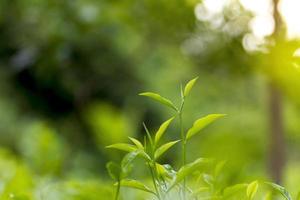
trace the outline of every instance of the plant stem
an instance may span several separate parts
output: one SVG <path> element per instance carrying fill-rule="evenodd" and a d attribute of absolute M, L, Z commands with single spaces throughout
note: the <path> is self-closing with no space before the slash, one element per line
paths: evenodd
<path fill-rule="evenodd" d="M 159 200 L 161 200 L 160 192 L 159 191 L 156 184 L 155 177 L 153 170 L 150 163 L 148 163 L 149 168 L 151 175 L 153 183 L 157 196 Z"/>
<path fill-rule="evenodd" d="M 181 138 L 182 144 L 182 160 L 183 166 L 186 165 L 186 137 L 184 133 L 183 120 L 182 115 L 185 99 L 184 101 L 184 97 L 182 97 L 182 100 L 180 108 L 178 113 L 179 115 L 180 131 Z M 187 199 L 186 198 L 186 178 L 184 178 L 183 183 L 183 188 L 182 190 L 183 194 L 183 200 Z"/>
<path fill-rule="evenodd" d="M 117 183 L 117 187 L 115 196 L 115 200 L 118 200 L 119 199 L 120 187 L 121 183 L 120 185 L 120 179 Z"/>

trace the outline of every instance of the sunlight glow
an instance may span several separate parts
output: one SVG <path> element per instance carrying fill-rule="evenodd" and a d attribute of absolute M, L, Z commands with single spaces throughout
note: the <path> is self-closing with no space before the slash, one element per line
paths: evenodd
<path fill-rule="evenodd" d="M 263 38 L 272 34 L 274 30 L 273 7 L 273 0 L 239 0 L 242 6 L 254 14 L 254 18 L 250 21 L 249 26 L 250 30 L 252 30 L 252 34 L 258 38 Z M 300 38 L 300 0 L 281 0 L 279 5 L 279 9 L 286 24 L 287 28 L 287 38 Z M 222 12 L 223 8 L 231 2 L 233 2 L 236 0 L 203 0 L 203 3 L 198 4 L 195 9 L 195 14 L 198 20 L 210 21 L 217 20 L 216 16 L 219 16 Z"/>
<path fill-rule="evenodd" d="M 272 0 L 240 0 L 241 4 L 248 10 L 252 12 L 255 16 L 254 17 L 250 22 L 249 26 L 253 33 L 256 37 L 261 38 L 271 35 L 273 33 L 274 29 L 273 11 L 273 7 Z"/>
<path fill-rule="evenodd" d="M 299 38 L 300 36 L 300 1 L 298 0 L 282 0 L 279 6 L 279 8 L 281 12 L 287 27 L 288 34 L 288 38 Z"/>

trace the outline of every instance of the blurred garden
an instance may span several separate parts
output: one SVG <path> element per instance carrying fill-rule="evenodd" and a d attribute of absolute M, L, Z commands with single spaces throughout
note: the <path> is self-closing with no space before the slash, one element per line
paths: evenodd
<path fill-rule="evenodd" d="M 143 122 L 153 134 L 165 120 L 175 117 L 161 141 L 178 140 L 181 130 L 175 111 L 139 95 L 142 92 L 155 92 L 173 101 L 175 105 L 180 105 L 184 85 L 197 76 L 197 82 L 185 101 L 182 128 L 186 130 L 198 119 L 212 113 L 221 113 L 227 115 L 210 125 L 190 140 L 186 147 L 186 159 L 190 162 L 200 157 L 212 159 L 223 164 L 220 185 L 229 186 L 256 181 L 277 183 L 285 187 L 295 199 L 300 191 L 300 45 L 300 3 L 295 0 L 136 0 L 0 0 L 0 200 L 113 200 L 116 188 L 107 171 L 108 161 L 120 162 L 125 154 L 105 147 L 115 143 L 128 142 L 128 136 L 145 142 L 147 136 Z M 178 170 L 182 164 L 181 145 L 177 144 L 158 160 L 161 164 L 168 163 Z M 140 159 L 136 159 L 130 176 L 137 177 L 153 188 L 147 169 Z M 143 199 L 163 199 L 123 187 L 120 192 L 120 199 L 128 200 Z M 259 194 L 253 198 L 247 188 L 248 199 L 267 199 Z M 269 199 L 284 199 L 284 197 L 269 195 Z M 219 199 L 215 196 L 207 198 L 198 199 Z M 211 183 L 204 178 L 204 185 Z M 186 184 L 195 184 L 192 180 Z M 240 197 L 227 199 L 245 199 Z"/>

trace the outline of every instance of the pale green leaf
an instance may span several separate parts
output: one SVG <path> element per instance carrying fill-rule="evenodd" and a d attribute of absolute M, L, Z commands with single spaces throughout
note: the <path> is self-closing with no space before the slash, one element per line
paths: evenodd
<path fill-rule="evenodd" d="M 296 200 L 300 200 L 300 192 L 298 192 L 296 199 Z M 268 200 L 269 200 L 269 199 L 268 198 Z"/>
<path fill-rule="evenodd" d="M 186 85 L 184 89 L 184 93 L 183 94 L 185 98 L 190 92 L 196 82 L 198 78 L 198 77 L 195 78 L 189 81 Z"/>
<path fill-rule="evenodd" d="M 203 176 L 204 183 L 205 181 L 208 185 L 213 186 L 213 185 L 215 181 L 214 177 L 212 175 L 204 173 Z"/>
<path fill-rule="evenodd" d="M 257 192 L 258 186 L 258 181 L 254 181 L 252 182 L 248 185 L 246 193 L 249 200 L 252 200 Z"/>
<path fill-rule="evenodd" d="M 225 199 L 226 199 L 233 196 L 234 195 L 243 191 L 244 192 L 245 192 L 248 185 L 249 184 L 243 183 L 242 184 L 238 184 L 231 186 L 228 187 L 224 189 L 223 195 Z"/>
<path fill-rule="evenodd" d="M 158 173 L 160 177 L 166 178 L 170 178 L 170 179 L 174 177 L 176 174 L 176 173 L 173 169 L 171 165 L 167 164 L 162 165 L 157 163 L 156 164 L 157 173 Z"/>
<path fill-rule="evenodd" d="M 172 189 L 175 185 L 179 184 L 183 179 L 195 172 L 198 168 L 204 164 L 206 164 L 210 162 L 210 160 L 208 159 L 203 158 L 199 158 L 193 162 L 183 166 L 183 167 L 180 168 L 176 175 L 176 177 L 170 186 L 168 190 Z"/>
<path fill-rule="evenodd" d="M 273 188 L 280 193 L 281 193 L 282 196 L 287 200 L 292 200 L 291 196 L 287 190 L 283 187 L 274 183 L 268 182 L 264 182 L 269 185 Z"/>
<path fill-rule="evenodd" d="M 198 190 L 193 191 L 192 198 L 196 198 L 199 194 L 204 193 L 206 193 L 210 191 L 212 189 L 208 187 L 201 187 L 197 189 Z"/>
<path fill-rule="evenodd" d="M 226 163 L 226 161 L 222 161 L 218 163 L 217 164 L 214 171 L 214 175 L 215 177 L 219 176 L 219 175 L 223 169 Z"/>
<path fill-rule="evenodd" d="M 137 150 L 137 148 L 133 145 L 125 143 L 115 143 L 117 144 L 113 144 L 106 147 L 107 148 L 117 149 L 122 151 L 131 152 Z"/>
<path fill-rule="evenodd" d="M 136 147 L 140 149 L 144 149 L 144 148 L 141 142 L 138 140 L 134 138 L 130 137 L 128 137 L 136 146 Z"/>
<path fill-rule="evenodd" d="M 264 199 L 262 200 L 273 200 L 273 197 L 272 192 L 268 192 L 264 197 Z M 297 200 L 298 200 L 298 199 L 297 198 Z"/>
<path fill-rule="evenodd" d="M 175 117 L 173 117 L 169 119 L 162 124 L 159 128 L 155 135 L 155 144 L 156 144 L 158 143 L 160 139 L 163 135 L 170 124 Z"/>
<path fill-rule="evenodd" d="M 121 162 L 122 176 L 122 178 L 124 178 L 128 176 L 132 169 L 132 163 L 135 158 L 139 155 L 139 151 L 137 150 L 138 151 L 133 151 L 125 155 Z"/>
<path fill-rule="evenodd" d="M 186 135 L 186 139 L 188 140 L 189 139 L 193 136 L 198 133 L 204 128 L 216 120 L 226 115 L 224 114 L 212 114 L 208 115 L 195 121 L 193 125 L 188 131 Z"/>
<path fill-rule="evenodd" d="M 126 187 L 132 188 L 140 190 L 154 194 L 156 193 L 153 191 L 148 187 L 139 181 L 130 179 L 124 179 L 126 180 L 121 180 L 121 186 Z"/>
<path fill-rule="evenodd" d="M 177 109 L 175 105 L 169 100 L 168 99 L 163 97 L 158 94 L 150 92 L 146 92 L 138 94 L 141 96 L 145 96 L 153 99 L 161 103 L 162 104 L 167 106 L 177 111 Z"/>
<path fill-rule="evenodd" d="M 148 145 L 150 152 L 152 152 L 154 147 L 153 142 L 153 140 L 149 131 L 145 123 L 143 123 L 143 125 L 147 135 L 149 143 L 151 144 L 149 145 Z M 146 142 L 145 145 L 146 147 Z"/>
<path fill-rule="evenodd" d="M 110 176 L 113 180 L 118 181 L 120 179 L 121 169 L 120 165 L 116 164 L 118 163 L 112 162 L 108 162 L 110 163 L 107 163 L 106 167 Z"/>
<path fill-rule="evenodd" d="M 181 140 L 179 140 L 175 141 L 169 142 L 165 144 L 158 148 L 155 152 L 155 159 L 157 159 L 162 155 L 169 149 L 174 145 L 180 141 Z"/>

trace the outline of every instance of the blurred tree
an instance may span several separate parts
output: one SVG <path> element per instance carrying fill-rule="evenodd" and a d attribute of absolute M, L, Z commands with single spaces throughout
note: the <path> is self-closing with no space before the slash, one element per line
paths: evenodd
<path fill-rule="evenodd" d="M 1 14 L 0 23 L 1 48 L 0 53 L 1 61 L 0 66 L 6 70 L 0 70 L 8 77 L 10 93 L 16 96 L 13 100 L 18 110 L 24 113 L 29 113 L 64 125 L 69 118 L 79 131 L 73 132 L 72 138 L 90 144 L 94 143 L 88 127 L 82 114 L 90 103 L 97 99 L 111 102 L 117 107 L 122 107 L 127 96 L 137 92 L 141 82 L 135 73 L 133 63 L 125 53 L 116 48 L 115 39 L 119 26 L 115 25 L 112 16 L 103 17 L 100 13 L 110 8 L 105 1 L 91 1 L 87 2 L 81 1 L 26 1 L 22 0 L 10 1 L 1 1 L 0 10 Z M 87 145 L 89 148 L 94 145 Z"/>
<path fill-rule="evenodd" d="M 270 129 L 271 133 L 270 138 L 270 170 L 272 178 L 275 182 L 280 183 L 282 179 L 283 169 L 285 162 L 285 145 L 283 121 L 282 110 L 282 103 L 281 94 L 278 89 L 273 80 L 271 80 L 269 84 L 269 91 L 270 95 L 269 99 L 270 113 Z M 278 8 L 279 10 L 278 4 L 279 0 L 273 0 L 273 7 L 275 26 L 273 36 L 277 46 L 277 42 L 281 40 L 282 37 L 285 37 L 282 20 Z M 278 65 L 278 63 L 269 62 L 273 64 Z M 269 67 L 275 67 L 274 66 Z"/>

